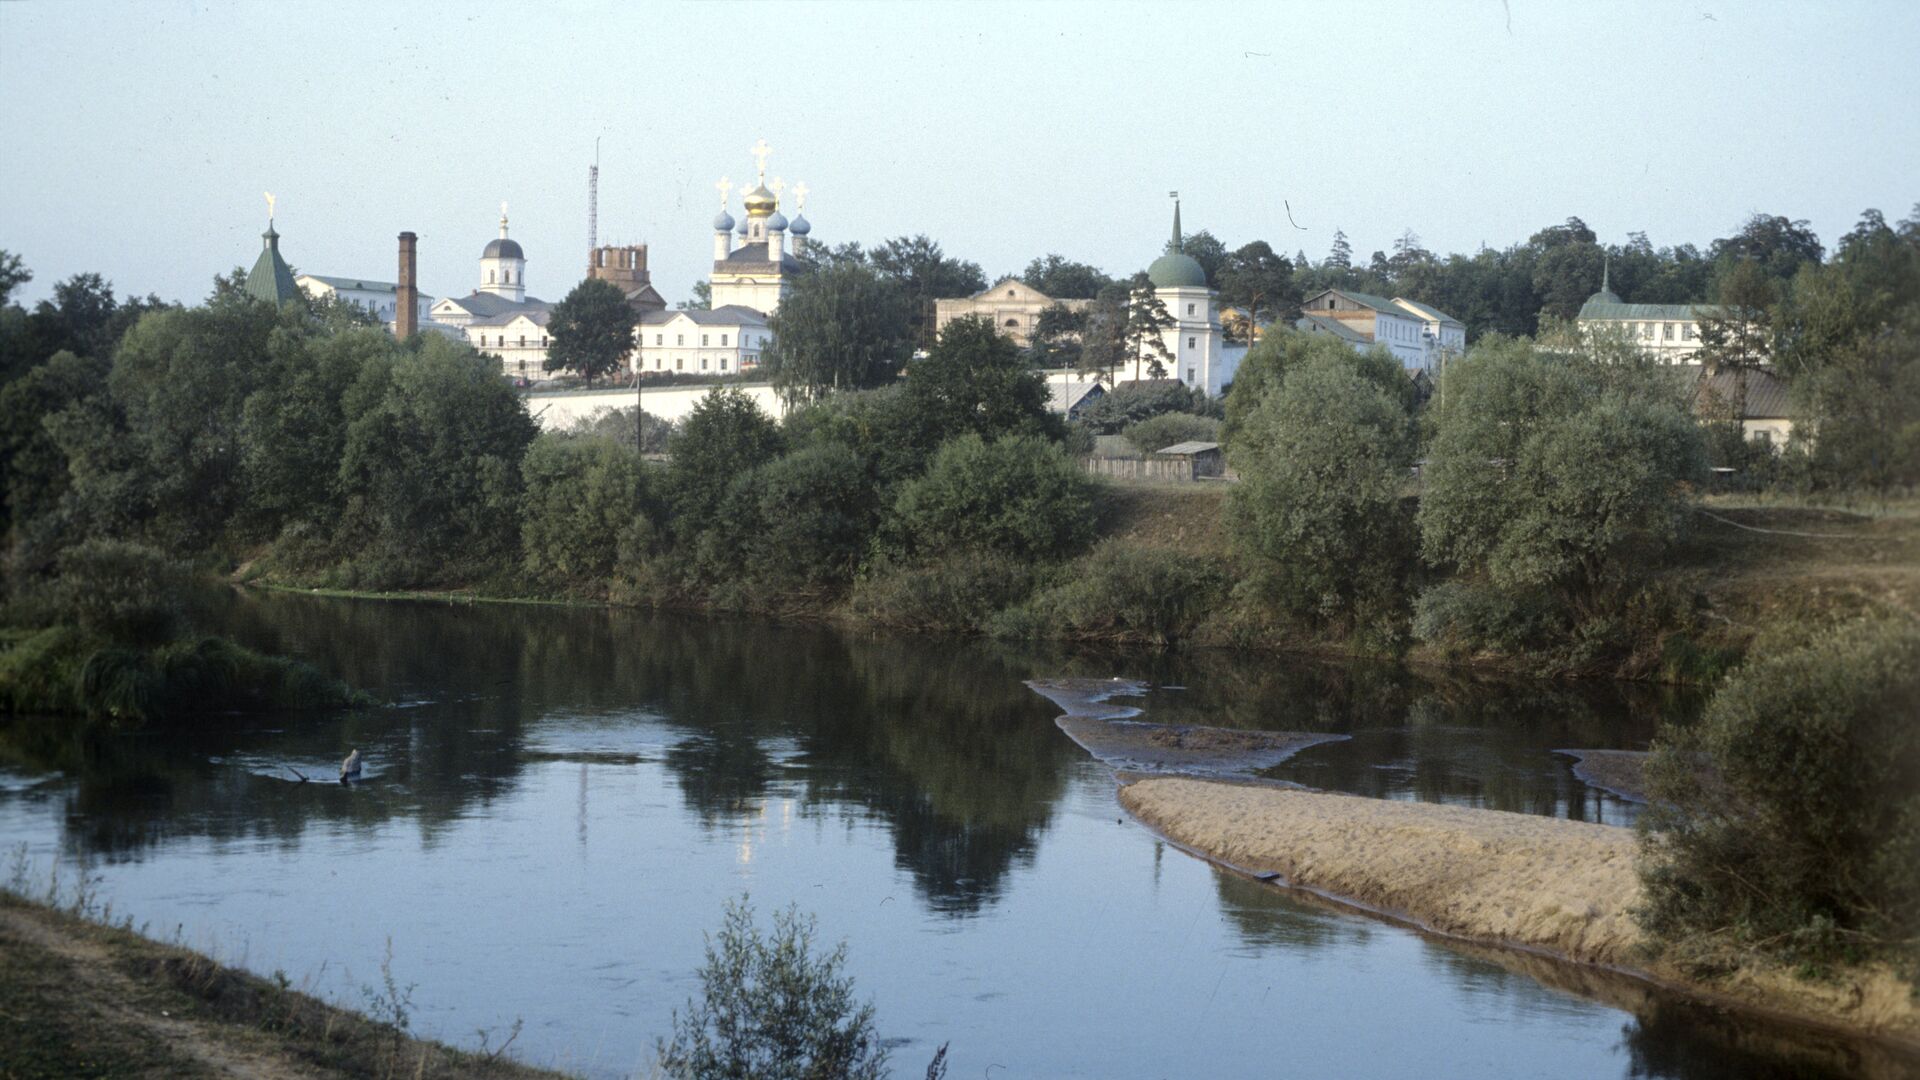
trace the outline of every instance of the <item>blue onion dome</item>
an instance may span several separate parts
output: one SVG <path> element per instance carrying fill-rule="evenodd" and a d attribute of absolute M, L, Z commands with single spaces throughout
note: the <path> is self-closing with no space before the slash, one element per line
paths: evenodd
<path fill-rule="evenodd" d="M 797 236 L 807 236 L 810 232 L 810 224 L 803 215 L 796 215 L 789 227 L 788 231 Z"/>
<path fill-rule="evenodd" d="M 770 230 L 785 230 L 788 225 L 788 219 L 783 215 L 777 211 L 771 214 L 767 220 L 767 228 Z"/>
<path fill-rule="evenodd" d="M 729 232 L 735 227 L 735 220 L 724 208 L 714 220 L 713 227 L 717 232 Z"/>
<path fill-rule="evenodd" d="M 1206 288 L 1207 284 L 1205 272 L 1199 263 L 1190 256 L 1176 250 L 1169 250 L 1150 265 L 1147 271 L 1151 284 L 1157 288 L 1178 287 Z"/>
<path fill-rule="evenodd" d="M 512 239 L 502 237 L 489 242 L 483 253 L 483 258 L 498 258 L 525 259 L 520 245 Z"/>

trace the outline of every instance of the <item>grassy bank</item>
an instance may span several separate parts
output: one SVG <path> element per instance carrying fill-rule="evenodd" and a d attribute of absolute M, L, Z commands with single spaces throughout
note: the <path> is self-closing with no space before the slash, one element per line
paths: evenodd
<path fill-rule="evenodd" d="M 1227 521 L 1228 484 L 1140 484 L 1105 482 L 1094 490 L 1095 543 L 1087 555 L 1054 563 L 980 556 L 872 564 L 850 588 L 691 587 L 654 576 L 637 585 L 587 579 L 564 585 L 503 571 L 462 589 L 379 591 L 320 588 L 297 572 L 273 569 L 271 557 L 254 565 L 249 583 L 328 596 L 399 598 L 439 602 L 614 603 L 940 633 L 1276 651 L 1379 655 L 1379 646 L 1357 641 L 1339 627 L 1273 619 L 1250 582 L 1255 576 L 1234 545 Z M 1670 562 L 1651 569 L 1623 621 L 1622 639 L 1598 666 L 1574 664 L 1556 652 L 1482 647 L 1466 650 L 1417 641 L 1406 643 L 1404 657 L 1413 663 L 1494 669 L 1546 676 L 1589 675 L 1681 683 L 1714 683 L 1770 626 L 1819 624 L 1873 610 L 1920 611 L 1920 502 L 1845 509 L 1735 496 L 1705 501 Z"/>
<path fill-rule="evenodd" d="M 328 1004 L 294 988 L 283 978 L 263 979 L 220 964 L 204 956 L 0 891 L 0 1074 L 10 1078 L 158 1076 L 179 1077 L 474 1077 L 529 1078 L 562 1075 L 521 1065 L 506 1056 L 468 1052 L 408 1035 L 402 1027 Z"/>

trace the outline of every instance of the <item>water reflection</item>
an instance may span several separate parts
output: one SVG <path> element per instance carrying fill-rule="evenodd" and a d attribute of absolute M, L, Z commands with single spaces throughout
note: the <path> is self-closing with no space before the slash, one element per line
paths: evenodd
<path fill-rule="evenodd" d="M 348 602 L 237 592 L 216 615 L 228 632 L 254 646 L 303 655 L 396 705 L 327 718 L 205 719 L 188 735 L 77 739 L 62 725 L 11 724 L 0 739 L 0 826 L 110 868 L 164 920 L 195 904 L 290 950 L 289 970 L 310 971 L 342 935 L 377 943 L 385 932 L 431 958 L 421 999 L 443 1002 L 454 1035 L 520 1012 L 548 1028 L 550 1058 L 619 1024 L 638 1054 L 679 1003 L 721 900 L 742 890 L 821 912 L 828 938 L 851 937 L 861 983 L 907 1036 L 964 1047 L 954 1074 L 1015 1056 L 1030 1075 L 1253 1074 L 1311 1045 L 1332 1075 L 1434 1075 L 1434 1038 L 1476 1047 L 1483 1075 L 1768 1076 L 1803 1067 L 1874 1076 L 1872 1059 L 1724 1021 L 1579 969 L 1441 945 L 1199 865 L 1117 820 L 1109 775 L 1054 727 L 1055 708 L 1023 685 L 1029 678 L 1074 675 L 1139 677 L 1157 687 L 1137 702 L 1155 722 L 1351 734 L 1286 763 L 1275 774 L 1326 788 L 1606 820 L 1624 813 L 1575 780 L 1553 746 L 1637 747 L 1661 713 L 1690 705 L 1631 687 L 1553 687 L 1360 665 L 1210 655 L 1064 653 L 588 609 Z M 480 941 L 520 941 L 525 910 L 547 913 L 515 950 L 477 949 L 443 915 L 455 898 Z M 349 746 L 363 750 L 368 782 L 349 788 L 326 781 Z M 1435 1030 L 1381 1039 L 1374 1009 Z M 346 852 L 366 869 L 349 885 L 322 856 Z M 1172 1002 L 1192 1013 L 1191 1028 L 1160 1025 Z"/>

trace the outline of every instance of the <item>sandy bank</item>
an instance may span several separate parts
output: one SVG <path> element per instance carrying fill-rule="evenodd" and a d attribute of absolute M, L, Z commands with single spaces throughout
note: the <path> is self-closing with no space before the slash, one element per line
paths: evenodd
<path fill-rule="evenodd" d="M 1119 772 L 1162 775 L 1169 774 L 1245 779 L 1279 764 L 1307 747 L 1349 737 L 1337 734 L 1158 724 L 1135 719 L 1141 710 L 1114 700 L 1146 693 L 1146 684 L 1124 679 L 1056 678 L 1030 681 L 1028 686 L 1066 710 L 1056 721 L 1060 729 L 1094 757 Z"/>
<path fill-rule="evenodd" d="M 1706 983 L 1648 957 L 1630 913 L 1642 895 L 1634 868 L 1636 841 L 1630 830 L 1538 816 L 1175 777 L 1153 777 L 1124 786 L 1119 800 L 1131 813 L 1176 842 L 1221 862 L 1258 874 L 1277 874 L 1287 884 L 1341 898 L 1450 936 L 1526 949 L 1627 971 L 1657 982 L 1757 1009 L 1920 1047 L 1920 1014 L 1904 985 L 1883 969 L 1852 970 L 1825 982 L 1800 981 L 1784 970 L 1746 966 Z"/>
<path fill-rule="evenodd" d="M 1553 752 L 1575 759 L 1573 772 L 1582 782 L 1636 802 L 1647 802 L 1644 769 L 1650 754 L 1637 751 L 1577 749 L 1560 749 Z"/>

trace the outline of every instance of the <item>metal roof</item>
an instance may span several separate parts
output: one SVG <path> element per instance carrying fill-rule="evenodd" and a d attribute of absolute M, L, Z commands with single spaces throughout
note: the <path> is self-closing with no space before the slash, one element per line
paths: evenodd
<path fill-rule="evenodd" d="M 1582 306 L 1577 317 L 1579 321 L 1628 321 L 1635 320 L 1658 321 L 1695 321 L 1711 313 L 1711 305 L 1680 304 L 1609 303 L 1590 301 Z"/>
<path fill-rule="evenodd" d="M 546 310 L 552 306 L 543 300 L 530 297 L 518 302 L 492 293 L 477 291 L 463 297 L 449 299 L 443 302 L 453 304 L 479 318 L 485 318 L 527 310 Z"/>
<path fill-rule="evenodd" d="M 1400 307 L 1410 310 L 1422 318 L 1446 324 L 1465 326 L 1460 321 L 1425 304 L 1403 298 L 1396 297 L 1393 302 Z"/>
<path fill-rule="evenodd" d="M 271 226 L 263 235 L 263 249 L 252 270 L 247 273 L 243 287 L 250 296 L 273 303 L 282 303 L 295 298 L 300 293 L 289 267 L 279 252 L 278 243 L 279 234 Z"/>
<path fill-rule="evenodd" d="M 1327 332 L 1353 343 L 1372 344 L 1374 340 L 1372 335 L 1354 329 L 1337 319 L 1326 318 L 1312 313 L 1304 313 L 1296 323 L 1296 328 L 1310 332 Z"/>
<path fill-rule="evenodd" d="M 1782 419 L 1791 417 L 1789 385 L 1773 368 L 1763 366 L 1746 370 L 1745 405 L 1743 419 Z M 1706 410 L 1716 405 L 1727 408 L 1739 398 L 1739 373 L 1732 369 L 1722 368 L 1709 374 L 1702 364 L 1677 365 L 1683 377 L 1693 381 L 1693 396 L 1697 409 Z"/>
<path fill-rule="evenodd" d="M 313 279 L 335 288 L 348 290 L 392 293 L 398 290 L 398 283 L 312 274 L 301 274 L 300 277 Z"/>
<path fill-rule="evenodd" d="M 744 325 L 769 326 L 766 316 L 756 310 L 738 304 L 728 304 L 716 309 L 680 309 L 653 311 L 641 314 L 640 325 L 661 326 L 683 317 L 698 325 L 707 326 L 740 326 Z"/>
<path fill-rule="evenodd" d="M 1161 455 L 1184 456 L 1219 450 L 1220 444 L 1216 442 L 1194 441 L 1188 441 L 1166 447 L 1154 453 Z"/>

